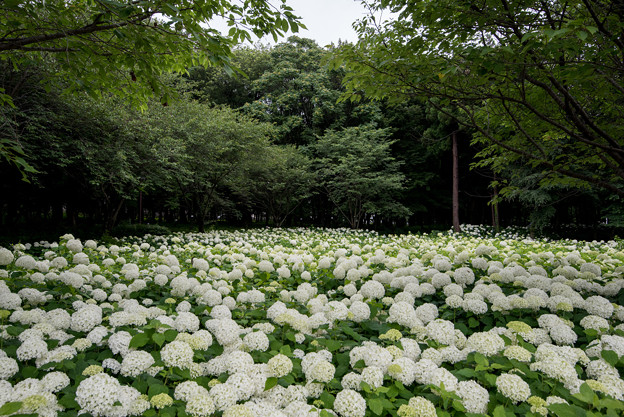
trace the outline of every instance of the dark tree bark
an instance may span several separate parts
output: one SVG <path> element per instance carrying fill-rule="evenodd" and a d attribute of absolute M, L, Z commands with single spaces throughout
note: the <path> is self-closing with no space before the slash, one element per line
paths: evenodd
<path fill-rule="evenodd" d="M 452 214 L 453 228 L 455 232 L 461 232 L 460 224 L 459 219 L 459 158 L 457 142 L 457 136 L 455 130 L 452 134 L 452 157 L 453 161 L 452 170 Z"/>

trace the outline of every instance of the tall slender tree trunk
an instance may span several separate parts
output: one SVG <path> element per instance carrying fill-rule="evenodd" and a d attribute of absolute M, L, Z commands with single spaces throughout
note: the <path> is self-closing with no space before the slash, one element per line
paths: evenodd
<path fill-rule="evenodd" d="M 205 215 L 202 213 L 198 213 L 197 216 L 197 220 L 198 232 L 202 233 L 205 232 Z"/>
<path fill-rule="evenodd" d="M 143 199 L 142 190 L 139 190 L 139 199 L 138 203 L 139 207 L 138 212 L 138 224 L 142 224 L 143 214 Z"/>
<path fill-rule="evenodd" d="M 116 225 L 119 214 L 120 213 L 124 203 L 124 199 L 121 199 L 115 208 L 108 206 L 107 217 L 105 224 L 105 228 L 104 235 L 108 235 Z"/>
<path fill-rule="evenodd" d="M 455 232 L 461 232 L 459 217 L 459 159 L 457 143 L 457 135 L 455 130 L 452 134 L 452 157 L 453 161 L 452 168 L 452 214 L 453 228 Z"/>
<path fill-rule="evenodd" d="M 496 174 L 494 174 L 494 179 L 493 192 L 492 205 L 491 203 L 492 209 L 492 224 L 497 234 L 500 230 L 499 206 L 498 203 L 498 188 L 496 184 L 497 180 Z"/>

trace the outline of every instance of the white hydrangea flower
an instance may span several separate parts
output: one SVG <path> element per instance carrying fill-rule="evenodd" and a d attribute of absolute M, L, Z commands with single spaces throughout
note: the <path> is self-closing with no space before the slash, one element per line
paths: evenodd
<path fill-rule="evenodd" d="M 597 295 L 588 297 L 585 301 L 585 310 L 590 314 L 599 316 L 608 319 L 611 317 L 614 311 L 614 308 L 610 301 L 602 296 Z"/>
<path fill-rule="evenodd" d="M 498 334 L 491 332 L 475 332 L 467 338 L 466 345 L 467 350 L 478 352 L 487 356 L 491 356 L 496 354 L 505 348 L 505 342 Z"/>
<path fill-rule="evenodd" d="M 354 322 L 358 323 L 369 319 L 371 313 L 370 308 L 368 304 L 361 301 L 353 301 L 349 307 L 349 312 L 352 316 L 351 318 Z"/>
<path fill-rule="evenodd" d="M 185 402 L 189 402 L 193 398 L 197 396 L 203 395 L 207 396 L 209 394 L 207 389 L 201 386 L 195 381 L 184 381 L 176 386 L 174 393 L 174 398 Z"/>
<path fill-rule="evenodd" d="M 426 324 L 427 337 L 435 341 L 440 344 L 445 345 L 454 345 L 455 341 L 455 331 L 454 324 L 448 320 L 436 319 Z"/>
<path fill-rule="evenodd" d="M 185 411 L 193 417 L 208 417 L 212 415 L 216 410 L 214 400 L 208 395 L 204 394 L 200 394 L 191 397 L 187 402 Z"/>
<path fill-rule="evenodd" d="M 188 343 L 181 341 L 173 341 L 165 345 L 161 350 L 161 357 L 166 366 L 173 367 L 178 367 L 184 369 L 189 368 L 193 362 L 194 351 Z"/>
<path fill-rule="evenodd" d="M 81 412 L 86 412 L 91 414 L 96 417 L 109 415 L 114 405 L 120 398 L 121 385 L 117 379 L 104 373 L 99 373 L 84 380 L 78 385 L 75 396 L 76 402 L 81 406 Z"/>
<path fill-rule="evenodd" d="M 293 365 L 292 361 L 286 356 L 282 354 L 277 354 L 267 361 L 268 371 L 270 375 L 278 378 L 282 377 L 288 374 L 292 371 Z"/>
<path fill-rule="evenodd" d="M 410 359 L 406 357 L 402 357 L 395 360 L 389 365 L 387 369 L 389 376 L 399 381 L 404 385 L 407 386 L 411 385 L 414 381 L 416 372 L 416 366 L 414 362 Z"/>
<path fill-rule="evenodd" d="M 474 380 L 462 381 L 458 383 L 456 392 L 462 399 L 462 403 L 468 413 L 485 414 L 487 413 L 487 408 L 489 401 L 489 392 Z"/>
<path fill-rule="evenodd" d="M 27 361 L 33 359 L 37 359 L 44 356 L 48 353 L 48 349 L 47 344 L 44 340 L 37 338 L 33 337 L 25 340 L 20 346 L 17 350 L 16 355 L 18 360 L 23 361 Z"/>
<path fill-rule="evenodd" d="M 415 396 L 409 399 L 408 406 L 414 410 L 415 416 L 422 417 L 437 417 L 435 406 L 432 402 L 425 398 L 420 396 Z"/>
<path fill-rule="evenodd" d="M 359 293 L 365 298 L 372 299 L 382 299 L 385 295 L 385 288 L 383 284 L 377 281 L 373 280 L 369 280 L 364 283 L 360 289 Z"/>
<path fill-rule="evenodd" d="M 337 394 L 334 404 L 334 409 L 341 417 L 364 417 L 366 410 L 366 401 L 357 391 L 346 389 L 344 389 Z"/>
<path fill-rule="evenodd" d="M 52 393 L 55 393 L 70 385 L 70 378 L 63 372 L 54 371 L 46 374 L 41 380 L 42 385 L 44 389 Z"/>
<path fill-rule="evenodd" d="M 129 352 L 125 355 L 121 364 L 120 374 L 124 376 L 136 377 L 147 371 L 154 363 L 154 359 L 151 354 L 147 352 L 138 350 L 140 351 L 133 351 Z"/>
<path fill-rule="evenodd" d="M 13 262 L 14 258 L 15 258 L 12 252 L 6 248 L 0 247 L 0 266 L 3 266 L 8 265 Z"/>
<path fill-rule="evenodd" d="M 519 376 L 514 374 L 504 373 L 497 377 L 496 382 L 496 386 L 499 393 L 508 398 L 515 404 L 519 402 L 526 401 L 531 395 L 531 391 L 528 383 Z"/>
<path fill-rule="evenodd" d="M 10 378 L 14 375 L 19 371 L 19 367 L 17 362 L 15 359 L 7 357 L 2 357 L 0 360 L 0 380 L 6 380 Z"/>
<path fill-rule="evenodd" d="M 221 411 L 226 410 L 226 409 L 235 405 L 239 398 L 238 390 L 234 386 L 227 384 L 218 384 L 210 389 L 209 393 L 213 400 L 215 409 Z"/>
<path fill-rule="evenodd" d="M 331 381 L 334 377 L 335 369 L 334 365 L 327 361 L 322 359 L 315 361 L 313 365 L 308 368 L 304 370 L 305 375 L 307 380 L 313 382 L 327 383 Z"/>

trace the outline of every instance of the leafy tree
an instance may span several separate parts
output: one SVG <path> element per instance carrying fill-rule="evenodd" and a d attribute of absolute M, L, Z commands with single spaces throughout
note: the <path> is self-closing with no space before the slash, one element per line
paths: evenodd
<path fill-rule="evenodd" d="M 172 1 L 150 0 L 145 1 L 91 0 L 77 2 L 37 0 L 6 0 L 0 8 L 0 57 L 11 61 L 17 65 L 42 56 L 57 65 L 72 88 L 85 89 L 118 87 L 119 80 L 111 77 L 111 73 L 120 73 L 126 82 L 123 88 L 134 94 L 152 95 L 151 90 L 158 94 L 164 87 L 159 79 L 159 73 L 173 71 L 182 72 L 194 65 L 217 65 L 232 71 L 230 64 L 231 46 L 251 38 L 251 32 L 259 37 L 269 34 L 276 38 L 289 30 L 298 31 L 298 19 L 283 0 L 278 8 L 266 1 L 246 2 L 242 5 L 228 0 L 207 0 L 201 1 L 179 0 Z M 230 26 L 229 35 L 223 35 L 209 25 L 214 18 L 225 18 Z"/>
<path fill-rule="evenodd" d="M 624 82 L 622 78 L 624 43 L 620 35 L 624 26 L 624 10 L 619 3 L 587 0 L 553 1 L 485 0 L 481 2 L 383 0 L 368 2 L 373 13 L 386 8 L 397 14 L 397 18 L 380 23 L 373 14 L 361 20 L 357 27 L 361 40 L 355 45 L 344 45 L 334 62 L 335 66 L 345 62 L 347 67 L 346 86 L 351 96 L 384 97 L 398 102 L 416 96 L 427 97 L 442 110 L 448 102 L 460 107 L 465 115 L 464 122 L 478 131 L 475 140 L 488 148 L 488 161 L 495 170 L 511 161 L 532 166 L 543 173 L 542 184 L 561 184 L 578 187 L 598 186 L 622 196 L 624 192 L 623 104 Z"/>
<path fill-rule="evenodd" d="M 331 70 L 324 62 L 328 55 L 328 51 L 318 46 L 314 40 L 292 36 L 285 42 L 277 45 L 270 50 L 268 69 L 251 83 L 256 99 L 245 106 L 245 111 L 260 120 L 275 123 L 278 128 L 276 142 L 282 144 L 305 145 L 315 141 L 315 135 L 322 135 L 327 128 L 338 129 L 345 126 L 351 126 L 380 121 L 383 116 L 377 103 L 366 102 L 360 103 L 337 103 L 343 91 L 341 84 L 343 75 L 341 70 Z"/>
<path fill-rule="evenodd" d="M 278 126 L 278 143 L 302 145 L 313 141 L 316 130 L 326 112 L 332 111 L 339 96 L 338 91 L 333 89 L 326 69 L 321 66 L 321 60 L 326 52 L 310 39 L 290 37 L 286 43 L 281 43 L 272 49 L 269 56 L 270 68 L 251 84 L 258 99 L 246 106 L 246 111 L 260 120 L 275 122 Z"/>
<path fill-rule="evenodd" d="M 258 45 L 253 48 L 247 47 L 239 47 L 234 50 L 231 62 L 241 73 L 232 74 L 219 67 L 194 67 L 190 69 L 187 77 L 189 81 L 187 88 L 192 98 L 202 101 L 210 102 L 219 105 L 227 105 L 233 108 L 239 108 L 260 98 L 259 94 L 253 87 L 253 82 L 271 69 L 270 54 L 270 47 Z"/>
<path fill-rule="evenodd" d="M 227 0 L 147 0 L 143 1 L 97 0 L 63 1 L 35 0 L 5 0 L 0 5 L 0 61 L 7 61 L 18 69 L 33 64 L 53 69 L 49 72 L 63 82 L 65 89 L 72 91 L 86 91 L 96 97 L 103 91 L 113 91 L 137 103 L 145 103 L 147 98 L 155 96 L 167 104 L 172 90 L 162 83 L 160 75 L 165 72 L 184 72 L 191 66 L 219 66 L 230 73 L 234 72 L 230 57 L 232 45 L 251 39 L 251 33 L 259 37 L 268 34 L 276 39 L 289 30 L 297 32 L 300 25 L 292 10 L 283 0 L 276 6 L 265 0 L 240 3 Z M 1 138 L 0 143 L 0 156 L 25 171 L 30 169 L 24 162 L 18 141 Z M 224 18 L 231 28 L 225 36 L 209 25 L 214 18 Z M 5 111 L 4 107 L 12 104 L 11 91 L 0 90 L 0 111 Z"/>
<path fill-rule="evenodd" d="M 13 181 L 13 175 L 7 175 L 7 182 L 12 188 L 21 191 L 9 204 L 20 208 L 23 213 L 32 210 L 52 211 L 54 221 L 60 222 L 64 206 L 74 222 L 78 210 L 90 208 L 89 213 L 98 212 L 106 229 L 110 230 L 115 224 L 125 202 L 132 198 L 146 165 L 153 161 L 149 147 L 145 146 L 145 140 L 136 140 L 124 131 L 125 106 L 112 99 L 94 99 L 84 95 L 63 96 L 57 87 L 46 91 L 41 82 L 44 75 L 40 69 L 29 68 L 21 71 L 8 71 L 3 74 L 2 84 L 14 93 L 15 107 L 5 107 L 0 119 L 13 127 L 2 132 L 0 136 L 11 135 L 18 137 L 25 153 L 24 161 L 36 171 L 29 176 L 31 184 L 27 186 Z"/>
<path fill-rule="evenodd" d="M 391 154 L 390 147 L 392 142 L 388 140 L 390 133 L 388 129 L 378 129 L 371 125 L 364 125 L 359 127 L 350 127 L 339 131 L 329 130 L 310 147 L 316 158 L 314 164 L 319 176 L 320 187 L 325 191 L 329 199 L 335 206 L 337 210 L 348 222 L 352 228 L 359 228 L 364 216 L 377 215 L 391 217 L 405 217 L 410 213 L 398 200 L 399 193 L 404 190 L 405 177 L 399 170 L 399 164 Z"/>
<path fill-rule="evenodd" d="M 254 205 L 267 213 L 275 226 L 281 227 L 287 219 L 303 201 L 310 197 L 316 178 L 311 166 L 311 160 L 294 146 L 286 145 L 273 145 L 264 149 L 263 153 L 258 155 L 248 164 L 247 173 L 234 188 Z"/>
<path fill-rule="evenodd" d="M 239 175 L 244 173 L 249 163 L 268 146 L 268 139 L 273 130 L 270 125 L 259 123 L 226 107 L 211 108 L 207 105 L 194 101 L 182 100 L 169 107 L 151 106 L 148 118 L 154 127 L 153 132 L 156 136 L 157 157 L 167 173 L 167 188 L 186 201 L 194 214 L 199 230 L 204 231 L 206 218 L 212 209 L 228 200 L 229 188 Z"/>

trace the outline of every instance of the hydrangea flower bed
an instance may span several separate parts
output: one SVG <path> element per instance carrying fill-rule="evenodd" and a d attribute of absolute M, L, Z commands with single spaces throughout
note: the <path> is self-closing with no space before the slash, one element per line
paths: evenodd
<path fill-rule="evenodd" d="M 110 246 L 63 236 L 58 243 L 41 242 L 0 249 L 0 415 L 64 416 L 261 417 L 465 416 L 484 414 L 495 416 L 619 416 L 624 412 L 624 298 L 624 250 L 615 242 L 543 241 L 446 235 L 384 236 L 365 231 L 310 229 L 265 229 L 244 231 L 129 238 Z"/>

